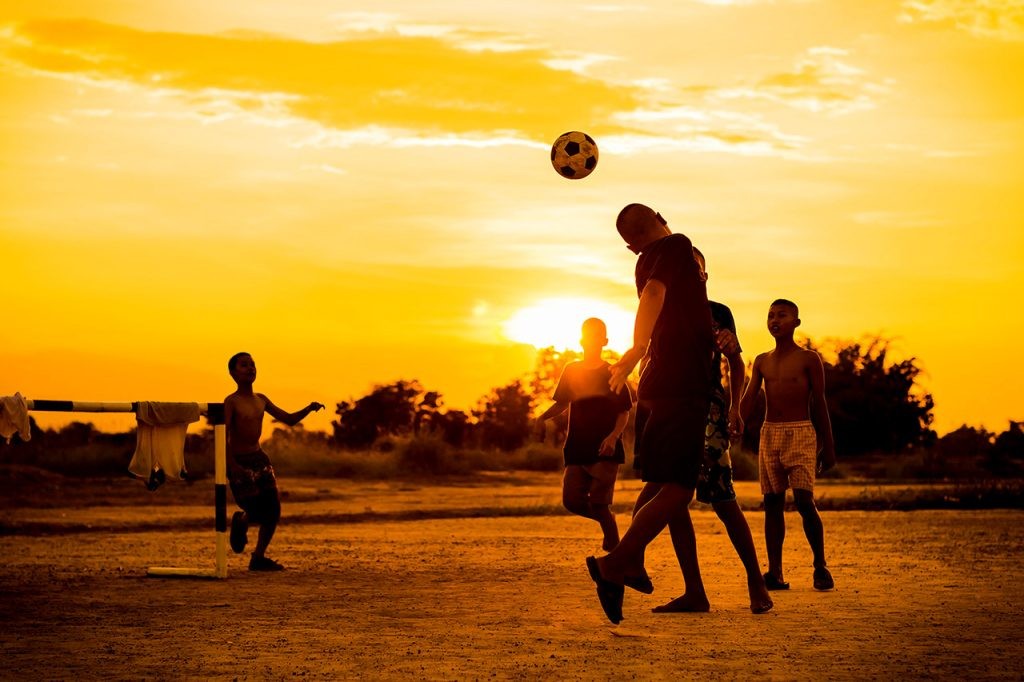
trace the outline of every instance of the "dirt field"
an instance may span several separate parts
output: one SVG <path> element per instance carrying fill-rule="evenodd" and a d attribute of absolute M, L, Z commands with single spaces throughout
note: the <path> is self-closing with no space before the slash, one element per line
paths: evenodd
<path fill-rule="evenodd" d="M 54 479 L 35 483 L 64 489 L 34 505 L 24 486 L 8 486 L 0 512 L 0 608 L 2 679 L 255 679 L 280 678 L 453 679 L 819 679 L 1022 678 L 1024 595 L 1019 564 L 1024 548 L 1024 512 L 823 512 L 836 591 L 818 594 L 811 589 L 810 555 L 796 514 L 788 515 L 787 564 L 793 590 L 775 594 L 776 610 L 762 617 L 749 614 L 741 568 L 716 517 L 710 511 L 694 511 L 701 561 L 713 611 L 702 615 L 652 615 L 650 608 L 680 593 L 682 581 L 666 536 L 653 543 L 647 561 L 657 589 L 651 597 L 628 592 L 623 624 L 611 627 L 600 610 L 582 559 L 599 548 L 596 524 L 551 511 L 558 504 L 557 478 L 541 475 L 480 485 L 364 484 L 333 481 L 286 481 L 285 518 L 269 553 L 289 568 L 280 574 L 249 574 L 243 556 L 231 555 L 227 581 L 146 579 L 147 565 L 213 566 L 214 541 L 207 495 L 197 484 L 158 491 L 160 499 L 124 481 L 74 485 Z M 761 513 L 747 512 L 764 562 Z M 617 500 L 624 505 L 635 497 L 636 483 L 626 482 Z M 740 499 L 755 498 L 754 488 L 743 487 Z"/>

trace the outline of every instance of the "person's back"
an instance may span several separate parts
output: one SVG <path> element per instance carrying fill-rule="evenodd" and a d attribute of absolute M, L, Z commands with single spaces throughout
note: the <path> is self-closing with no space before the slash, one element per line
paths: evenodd
<path fill-rule="evenodd" d="M 556 402 L 568 402 L 568 430 L 563 450 L 566 464 L 589 465 L 599 461 L 601 444 L 614 429 L 619 414 L 630 409 L 632 402 L 627 390 L 614 395 L 609 387 L 610 366 L 605 360 L 593 365 L 582 360 L 566 364 L 553 396 Z M 624 463 L 626 455 L 620 438 L 615 443 L 614 453 L 608 458 L 619 464 Z"/>
<path fill-rule="evenodd" d="M 640 378 L 638 397 L 643 400 L 673 398 L 692 395 L 705 396 L 713 387 L 716 374 L 712 359 L 715 346 L 705 284 L 693 259 L 693 248 L 689 239 L 683 234 L 670 234 L 644 247 L 637 262 L 635 274 L 637 290 L 640 295 L 649 281 L 656 280 L 664 285 L 665 297 L 664 304 L 652 331 L 646 364 Z"/>

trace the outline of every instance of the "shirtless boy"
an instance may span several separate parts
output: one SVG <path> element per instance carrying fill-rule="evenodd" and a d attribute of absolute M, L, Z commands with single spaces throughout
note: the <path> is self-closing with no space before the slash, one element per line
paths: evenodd
<path fill-rule="evenodd" d="M 813 587 L 818 590 L 831 590 L 835 582 L 826 566 L 822 523 L 814 502 L 813 492 L 815 475 L 834 466 L 836 459 L 832 431 L 824 393 L 824 367 L 817 352 L 799 347 L 793 339 L 794 331 L 801 323 L 796 304 L 786 299 L 778 299 L 771 304 L 767 320 L 768 330 L 775 340 L 775 349 L 757 356 L 740 406 L 741 418 L 745 421 L 751 414 L 757 394 L 763 383 L 766 397 L 766 418 L 761 430 L 759 453 L 759 475 L 765 510 L 765 533 L 769 568 L 764 577 L 768 590 L 786 590 L 791 586 L 783 578 L 782 553 L 785 530 L 784 507 L 787 488 L 792 488 L 796 507 L 802 518 L 804 531 L 813 553 Z"/>
<path fill-rule="evenodd" d="M 268 413 L 276 419 L 290 426 L 297 424 L 311 412 L 323 409 L 323 404 L 314 401 L 298 412 L 288 413 L 275 405 L 263 394 L 253 392 L 252 386 L 256 377 L 256 365 L 250 354 L 244 352 L 233 355 L 228 363 L 229 372 L 237 385 L 237 390 L 225 399 L 224 408 L 227 442 L 229 484 L 235 501 L 242 510 L 232 516 L 230 543 L 233 551 L 240 554 L 246 545 L 248 525 L 253 522 L 260 525 L 257 543 L 251 555 L 249 571 L 280 571 L 284 566 L 264 555 L 280 520 L 281 506 L 274 470 L 267 455 L 261 450 L 260 443 L 264 414 Z"/>

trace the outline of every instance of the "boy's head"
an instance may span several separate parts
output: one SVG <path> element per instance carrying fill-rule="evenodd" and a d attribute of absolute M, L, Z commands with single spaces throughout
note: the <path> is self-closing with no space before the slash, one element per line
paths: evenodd
<path fill-rule="evenodd" d="M 781 298 L 775 300 L 770 306 L 767 321 L 768 331 L 776 338 L 792 337 L 795 329 L 801 322 L 797 305 L 790 300 Z"/>
<path fill-rule="evenodd" d="M 706 263 L 705 258 L 701 251 L 695 246 L 692 249 L 695 261 L 698 267 L 698 271 L 702 281 L 706 282 L 708 279 L 708 275 L 706 269 Z"/>
<path fill-rule="evenodd" d="M 617 229 L 631 251 L 638 254 L 649 244 L 672 233 L 667 226 L 667 221 L 658 213 L 646 205 L 636 203 L 625 206 L 620 212 L 616 221 Z"/>
<path fill-rule="evenodd" d="M 240 352 L 233 355 L 228 362 L 228 369 L 231 376 L 238 384 L 254 382 L 256 375 L 256 365 L 251 355 L 246 352 Z"/>
<path fill-rule="evenodd" d="M 600 318 L 589 318 L 583 322 L 581 337 L 581 346 L 586 350 L 595 350 L 600 351 L 607 343 L 607 332 L 605 323 Z"/>

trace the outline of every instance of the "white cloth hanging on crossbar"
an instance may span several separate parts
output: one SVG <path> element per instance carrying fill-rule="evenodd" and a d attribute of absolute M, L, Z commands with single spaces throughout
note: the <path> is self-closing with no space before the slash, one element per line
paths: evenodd
<path fill-rule="evenodd" d="M 6 396 L 0 397 L 0 435 L 9 443 L 16 432 L 22 441 L 30 441 L 31 435 L 30 422 L 26 402 L 19 391 L 12 396 Z"/>
<path fill-rule="evenodd" d="M 133 475 L 148 482 L 147 486 L 154 490 L 165 479 L 180 480 L 187 473 L 184 458 L 184 446 L 188 424 L 199 420 L 201 407 L 198 403 L 176 403 L 139 401 L 136 408 L 137 430 L 137 440 L 136 449 L 128 468 Z"/>

